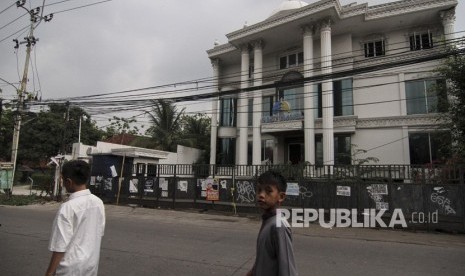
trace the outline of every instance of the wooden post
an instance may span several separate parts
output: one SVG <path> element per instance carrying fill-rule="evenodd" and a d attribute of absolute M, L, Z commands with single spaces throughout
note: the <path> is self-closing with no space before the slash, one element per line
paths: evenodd
<path fill-rule="evenodd" d="M 118 182 L 118 188 L 117 201 L 117 205 L 119 205 L 119 201 L 121 189 L 122 179 L 123 179 L 123 175 L 125 160 L 125 155 L 124 153 L 122 161 L 121 170 L 120 176 Z"/>

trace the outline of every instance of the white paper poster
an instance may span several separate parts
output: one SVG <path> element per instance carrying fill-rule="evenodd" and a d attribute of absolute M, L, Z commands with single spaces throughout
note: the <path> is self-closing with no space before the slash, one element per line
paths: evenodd
<path fill-rule="evenodd" d="M 129 192 L 132 193 L 137 193 L 138 191 L 138 179 L 131 179 L 129 182 L 130 186 L 129 184 Z"/>
<path fill-rule="evenodd" d="M 339 196 L 346 196 L 350 197 L 351 195 L 351 187 L 349 186 L 337 186 L 337 189 L 336 194 Z"/>
<path fill-rule="evenodd" d="M 287 186 L 286 195 L 291 196 L 299 196 L 299 187 L 298 183 L 287 183 Z"/>
<path fill-rule="evenodd" d="M 162 197 L 168 197 L 168 191 L 162 191 L 161 196 Z"/>
<path fill-rule="evenodd" d="M 116 169 L 114 165 L 110 166 L 110 168 L 112 177 L 117 177 L 118 175 L 116 171 Z"/>
<path fill-rule="evenodd" d="M 159 189 L 160 187 L 163 191 L 167 191 L 168 189 L 168 181 L 164 178 L 160 178 L 159 181 Z"/>
<path fill-rule="evenodd" d="M 178 189 L 183 192 L 187 192 L 188 188 L 188 182 L 186 181 L 179 181 L 178 184 Z"/>

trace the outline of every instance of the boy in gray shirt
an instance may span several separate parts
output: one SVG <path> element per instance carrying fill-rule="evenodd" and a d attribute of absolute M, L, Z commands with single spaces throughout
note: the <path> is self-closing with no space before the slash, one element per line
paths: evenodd
<path fill-rule="evenodd" d="M 272 171 L 268 171 L 259 176 L 257 187 L 257 202 L 259 207 L 263 213 L 262 218 L 262 224 L 257 239 L 256 258 L 254 266 L 247 274 L 247 276 L 296 276 L 298 275 L 294 259 L 292 240 L 292 234 L 288 223 L 284 220 L 281 221 L 281 227 L 277 227 L 277 221 L 276 210 L 285 199 L 287 186 L 286 181 L 280 173 Z"/>

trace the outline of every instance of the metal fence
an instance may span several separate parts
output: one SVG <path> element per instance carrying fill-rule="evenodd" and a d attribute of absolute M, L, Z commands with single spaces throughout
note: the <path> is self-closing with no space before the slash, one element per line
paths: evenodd
<path fill-rule="evenodd" d="M 401 209 L 406 218 L 409 228 L 433 230 L 465 231 L 465 166 L 421 166 L 399 165 L 336 166 L 286 165 L 232 166 L 198 165 L 157 165 L 155 171 L 150 175 L 134 175 L 121 178 L 106 178 L 102 176 L 92 176 L 90 187 L 93 192 L 108 202 L 130 203 L 150 207 L 188 208 L 210 209 L 234 212 L 257 212 L 255 183 L 259 174 L 270 169 L 281 172 L 286 178 L 288 183 L 288 195 L 283 205 L 290 208 L 310 208 L 327 210 L 336 208 L 353 209 L 360 215 L 367 209 L 386 210 L 382 218 L 389 220 L 394 209 Z M 219 201 L 206 201 L 206 178 L 215 178 L 219 191 Z M 420 213 L 425 217 L 421 223 L 412 216 Z M 437 214 L 437 222 L 425 218 L 432 215 Z"/>

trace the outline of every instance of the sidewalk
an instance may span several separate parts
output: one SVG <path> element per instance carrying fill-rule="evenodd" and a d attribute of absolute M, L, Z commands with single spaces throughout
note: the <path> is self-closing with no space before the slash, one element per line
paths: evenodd
<path fill-rule="evenodd" d="M 409 230 L 371 228 L 323 228 L 316 224 L 310 224 L 308 228 L 293 228 L 292 230 L 295 235 L 309 236 L 336 239 L 349 239 L 415 244 L 434 246 L 461 247 L 465 247 L 465 235 L 459 234 L 452 234 L 436 232 L 416 232 Z M 106 211 L 108 217 L 133 216 L 147 219 L 162 220 L 165 222 L 171 221 L 173 224 L 177 220 L 189 221 L 196 224 L 201 223 L 207 223 L 213 226 L 226 227 L 228 223 L 240 223 L 245 227 L 258 231 L 260 223 L 258 216 L 254 215 L 246 216 L 234 216 L 228 213 L 214 212 L 203 212 L 193 209 L 185 210 L 181 209 L 173 210 L 111 205 L 105 205 Z M 13 195 L 21 195 L 40 194 L 40 190 L 31 190 L 29 185 L 13 187 Z M 41 204 L 18 207 L 18 208 L 51 209 L 57 209 L 60 203 L 56 202 L 49 202 L 46 204 Z"/>
<path fill-rule="evenodd" d="M 16 185 L 18 186 L 13 186 L 12 193 L 14 195 L 33 195 L 35 194 L 40 195 L 41 191 L 33 188 L 31 191 L 31 186 L 29 185 Z"/>

